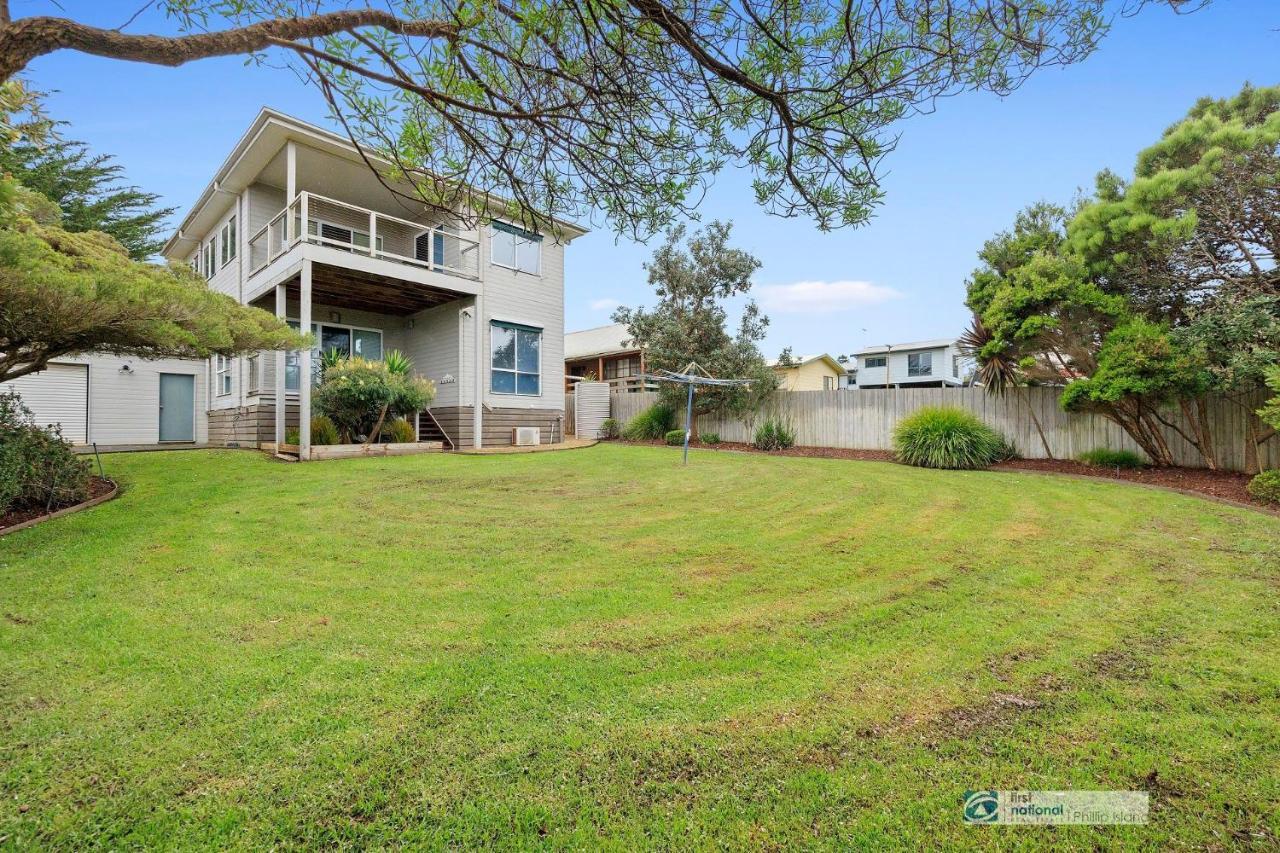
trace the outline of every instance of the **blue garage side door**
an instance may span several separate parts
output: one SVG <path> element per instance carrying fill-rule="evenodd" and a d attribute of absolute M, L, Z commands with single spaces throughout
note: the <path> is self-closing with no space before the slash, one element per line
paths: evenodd
<path fill-rule="evenodd" d="M 194 375 L 161 373 L 159 377 L 160 385 L 159 438 L 160 442 L 194 442 Z"/>

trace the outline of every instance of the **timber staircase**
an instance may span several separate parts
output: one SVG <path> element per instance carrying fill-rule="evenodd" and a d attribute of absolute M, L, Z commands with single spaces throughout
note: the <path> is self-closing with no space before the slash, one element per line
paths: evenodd
<path fill-rule="evenodd" d="M 428 410 L 423 410 L 419 415 L 418 442 L 435 441 L 441 442 L 443 450 L 455 450 L 456 446 L 452 439 Z"/>

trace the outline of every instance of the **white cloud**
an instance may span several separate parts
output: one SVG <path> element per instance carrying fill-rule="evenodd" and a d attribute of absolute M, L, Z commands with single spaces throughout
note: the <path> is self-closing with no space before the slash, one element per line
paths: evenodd
<path fill-rule="evenodd" d="M 899 298 L 903 295 L 892 288 L 865 281 L 842 280 L 838 281 L 803 281 L 782 285 L 763 285 L 756 289 L 762 306 L 768 311 L 779 313 L 824 313 L 878 305 L 890 300 Z"/>
<path fill-rule="evenodd" d="M 603 298 L 593 300 L 589 303 L 592 310 L 599 311 L 609 310 L 617 307 L 621 304 L 618 300 L 611 298 Z"/>

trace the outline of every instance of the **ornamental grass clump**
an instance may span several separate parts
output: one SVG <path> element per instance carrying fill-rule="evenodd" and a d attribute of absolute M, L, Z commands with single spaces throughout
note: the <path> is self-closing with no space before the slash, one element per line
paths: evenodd
<path fill-rule="evenodd" d="M 1003 436 L 980 421 L 970 413 L 954 407 L 926 407 L 915 412 L 900 423 L 894 433 L 894 451 L 899 462 L 915 466 L 944 469 L 980 469 L 1012 456 L 1012 449 Z"/>
<path fill-rule="evenodd" d="M 1086 465 L 1127 469 L 1137 469 L 1146 467 L 1147 461 L 1139 454 L 1130 450 L 1115 450 L 1107 448 L 1097 448 L 1080 454 L 1078 460 Z"/>
<path fill-rule="evenodd" d="M 661 402 L 653 405 L 638 414 L 627 423 L 623 433 L 624 437 L 629 440 L 637 441 L 663 439 L 666 433 L 674 427 L 675 413 L 671 406 Z"/>

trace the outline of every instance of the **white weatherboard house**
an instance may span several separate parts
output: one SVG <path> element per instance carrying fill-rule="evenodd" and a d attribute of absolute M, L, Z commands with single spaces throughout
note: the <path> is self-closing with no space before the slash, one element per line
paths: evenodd
<path fill-rule="evenodd" d="M 515 427 L 536 427 L 544 444 L 561 438 L 563 430 L 563 269 L 565 245 L 585 231 L 567 222 L 543 235 L 495 219 L 473 228 L 411 201 L 412 188 L 372 174 L 361 152 L 344 137 L 265 108 L 244 134 L 163 249 L 167 259 L 190 263 L 217 290 L 313 331 L 316 343 L 310 352 L 153 363 L 133 360 L 126 374 L 116 359 L 74 359 L 23 381 L 20 392 L 43 422 L 84 405 L 84 429 L 77 422 L 73 439 L 102 444 L 175 443 L 244 446 L 283 440 L 287 426 L 301 425 L 301 456 L 308 457 L 311 385 L 323 350 L 378 359 L 392 348 L 405 352 L 416 372 L 436 382 L 437 398 L 418 419 L 420 440 L 441 439 L 455 447 L 512 443 Z"/>
<path fill-rule="evenodd" d="M 971 361 L 964 355 L 953 338 L 885 345 L 871 346 L 855 351 L 851 365 L 853 374 L 851 385 L 860 388 L 913 387 L 948 387 L 965 385 L 969 379 L 972 369 Z"/>

